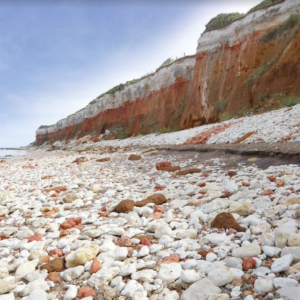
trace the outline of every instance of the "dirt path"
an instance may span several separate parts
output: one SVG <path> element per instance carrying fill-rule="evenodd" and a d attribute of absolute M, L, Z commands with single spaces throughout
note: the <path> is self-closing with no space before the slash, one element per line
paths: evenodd
<path fill-rule="evenodd" d="M 163 146 L 155 147 L 160 153 L 167 152 L 182 153 L 193 153 L 197 152 L 201 154 L 200 158 L 202 161 L 215 158 L 223 159 L 225 163 L 235 162 L 238 163 L 242 162 L 246 164 L 252 164 L 251 158 L 259 158 L 254 160 L 256 165 L 261 168 L 264 169 L 272 165 L 293 164 L 300 164 L 300 143 L 257 143 L 255 144 L 240 144 L 234 145 L 230 144 L 208 145 L 185 145 Z M 188 156 L 193 154 L 184 154 Z"/>

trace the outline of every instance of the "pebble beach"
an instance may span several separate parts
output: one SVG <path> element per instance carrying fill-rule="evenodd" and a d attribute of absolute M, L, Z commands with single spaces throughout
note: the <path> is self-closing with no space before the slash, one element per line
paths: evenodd
<path fill-rule="evenodd" d="M 157 150 L 150 145 L 210 143 L 232 143 L 250 131 L 256 132 L 240 143 L 254 143 L 261 139 L 268 142 L 297 141 L 296 125 L 300 106 L 296 106 L 291 109 L 284 109 L 257 116 L 224 122 L 233 125 L 222 128 L 223 124 L 208 125 L 174 133 L 146 136 L 121 140 L 79 143 L 73 140 L 67 145 L 58 141 L 54 144 L 64 146 L 67 150 L 45 151 L 46 147 L 31 148 L 25 156 L 2 159 L 0 163 L 0 300 L 26 299 L 31 300 L 61 299 L 112 300 L 158 300 L 295 299 L 299 299 L 300 287 L 300 248 L 299 217 L 300 167 L 295 164 L 270 165 L 263 169 L 258 166 L 259 157 L 247 157 L 241 162 L 232 157 L 205 157 L 198 152 L 179 153 Z M 219 132 L 206 132 L 217 126 Z M 82 151 L 88 146 L 92 147 L 92 151 Z"/>

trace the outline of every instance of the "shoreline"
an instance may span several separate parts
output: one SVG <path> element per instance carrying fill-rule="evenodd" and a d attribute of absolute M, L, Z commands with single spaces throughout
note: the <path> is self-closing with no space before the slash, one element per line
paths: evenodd
<path fill-rule="evenodd" d="M 299 220 L 294 217 L 300 211 L 299 196 L 299 181 L 300 167 L 292 164 L 276 165 L 268 158 L 221 152 L 206 152 L 212 146 L 178 146 L 165 150 L 164 146 L 156 149 L 131 147 L 122 149 L 107 147 L 88 152 L 61 150 L 50 151 L 29 149 L 25 156 L 14 157 L 0 164 L 1 174 L 5 180 L 0 181 L 1 240 L 0 246 L 6 246 L 7 254 L 0 261 L 8 271 L 12 285 L 7 286 L 7 293 L 12 293 L 17 297 L 26 297 L 33 287 L 49 299 L 62 298 L 65 290 L 69 291 L 71 285 L 75 296 L 85 291 L 88 295 L 110 293 L 112 299 L 133 299 L 141 294 L 145 299 L 154 300 L 175 299 L 190 299 L 196 286 L 206 285 L 218 294 L 233 296 L 236 291 L 242 297 L 252 296 L 257 298 L 264 289 L 251 279 L 266 280 L 272 294 L 285 295 L 285 287 L 276 290 L 277 282 L 291 281 L 284 272 L 279 270 L 279 277 L 260 278 L 257 274 L 263 265 L 271 275 L 278 271 L 270 263 L 270 254 L 275 263 L 286 258 L 284 254 L 292 249 L 287 240 L 298 235 Z M 222 222 L 217 228 L 212 225 L 219 213 L 227 212 L 247 232 L 237 232 L 232 226 Z M 118 209 L 120 202 L 130 198 L 129 206 Z M 287 236 L 285 240 L 274 235 L 279 229 Z M 176 169 L 172 171 L 162 171 L 169 163 Z M 228 290 L 225 284 L 231 284 L 239 290 Z M 292 275 L 294 263 L 290 262 L 287 268 Z M 203 298 L 206 287 L 196 292 Z M 38 282 L 30 281 L 31 276 L 38 276 Z M 246 267 L 244 262 L 251 259 L 251 265 Z M 215 269 L 222 269 L 221 273 L 215 273 Z M 21 258 L 22 266 L 17 263 Z"/>

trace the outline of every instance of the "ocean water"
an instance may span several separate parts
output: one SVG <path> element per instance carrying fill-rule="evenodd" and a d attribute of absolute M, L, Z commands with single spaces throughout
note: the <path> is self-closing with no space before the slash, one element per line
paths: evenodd
<path fill-rule="evenodd" d="M 7 158 L 8 158 L 12 156 L 17 156 L 24 155 L 26 152 L 26 150 L 1 150 L 0 148 L 0 159 Z"/>

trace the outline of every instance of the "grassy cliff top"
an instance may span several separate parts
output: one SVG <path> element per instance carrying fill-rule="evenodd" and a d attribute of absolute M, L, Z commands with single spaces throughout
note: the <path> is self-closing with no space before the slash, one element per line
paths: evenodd
<path fill-rule="evenodd" d="M 237 12 L 233 13 L 225 14 L 223 13 L 218 15 L 212 19 L 205 25 L 206 27 L 205 31 L 202 33 L 204 33 L 218 29 L 226 26 L 234 22 L 235 21 L 244 17 L 248 14 L 256 11 L 276 4 L 282 2 L 286 1 L 284 0 L 263 0 L 261 3 L 255 6 L 248 11 L 247 14 L 241 14 Z"/>

